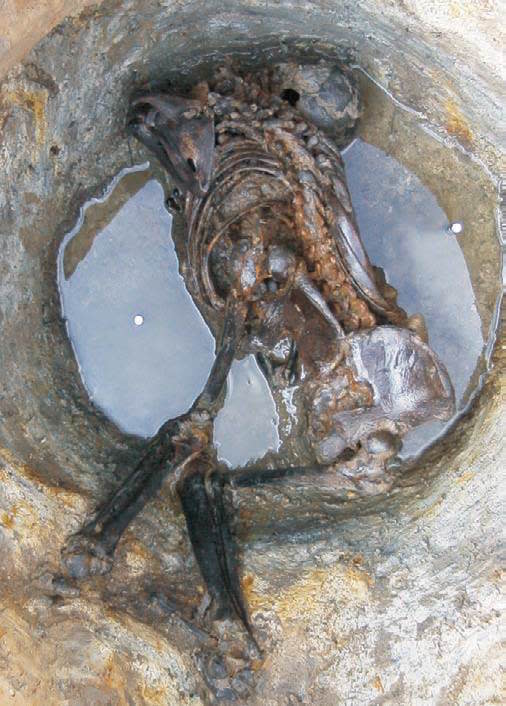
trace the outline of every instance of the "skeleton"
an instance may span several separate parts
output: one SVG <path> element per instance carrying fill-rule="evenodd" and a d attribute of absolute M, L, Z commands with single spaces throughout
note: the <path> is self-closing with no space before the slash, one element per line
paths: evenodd
<path fill-rule="evenodd" d="M 383 273 L 372 266 L 360 240 L 339 151 L 350 137 L 359 113 L 358 95 L 346 69 L 286 64 L 252 74 L 240 74 L 223 67 L 209 83 L 196 85 L 190 95 L 146 94 L 133 99 L 129 124 L 132 133 L 156 155 L 176 183 L 169 203 L 184 212 L 187 226 L 187 287 L 218 336 L 217 355 L 206 386 L 189 412 L 166 423 L 148 444 L 143 458 L 123 485 L 82 530 L 68 540 L 63 557 L 67 575 L 77 578 L 110 570 L 114 550 L 127 525 L 170 475 L 180 498 L 195 556 L 210 596 L 214 619 L 236 619 L 253 635 L 240 585 L 235 549 L 223 489 L 226 484 L 236 488 L 300 474 L 317 482 L 322 472 L 343 474 L 365 492 L 378 492 L 392 485 L 387 465 L 398 452 L 405 432 L 431 418 L 448 419 L 454 409 L 454 394 L 446 371 L 428 345 L 424 322 L 419 315 L 409 317 L 396 303 L 396 291 L 386 283 Z M 308 466 L 229 472 L 218 465 L 212 443 L 213 420 L 221 405 L 226 378 L 235 357 L 254 352 L 271 386 L 298 382 L 305 398 L 307 441 L 315 462 Z"/>

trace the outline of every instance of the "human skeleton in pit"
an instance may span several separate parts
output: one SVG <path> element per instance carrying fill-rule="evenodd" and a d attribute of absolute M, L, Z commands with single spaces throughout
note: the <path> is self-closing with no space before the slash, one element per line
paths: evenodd
<path fill-rule="evenodd" d="M 110 569 L 114 549 L 127 525 L 170 475 L 180 498 L 194 552 L 209 593 L 213 618 L 236 618 L 251 632 L 246 605 L 242 594 L 224 486 L 238 487 L 301 475 L 316 483 L 323 474 L 343 474 L 362 492 L 385 491 L 394 481 L 388 467 L 407 431 L 429 419 L 448 419 L 454 411 L 454 393 L 446 371 L 429 346 L 422 316 L 408 316 L 396 303 L 396 291 L 388 285 L 381 270 L 372 266 L 360 238 L 346 182 L 340 150 L 351 138 L 359 113 L 359 96 L 350 75 L 342 66 L 282 64 L 252 74 L 221 68 L 210 82 L 196 85 L 186 96 L 149 92 L 132 100 L 129 130 L 160 159 L 175 183 L 170 206 L 185 213 L 187 252 L 184 275 L 192 296 L 217 336 L 217 354 L 207 384 L 189 412 L 166 423 L 148 444 L 142 460 L 123 485 L 84 528 L 70 539 L 64 553 L 65 570 L 76 578 Z M 222 403 L 228 373 L 234 358 L 253 352 L 271 385 L 296 384 L 302 390 L 306 419 L 306 442 L 313 461 L 307 466 L 231 471 L 218 464 L 212 442 L 213 421 Z"/>

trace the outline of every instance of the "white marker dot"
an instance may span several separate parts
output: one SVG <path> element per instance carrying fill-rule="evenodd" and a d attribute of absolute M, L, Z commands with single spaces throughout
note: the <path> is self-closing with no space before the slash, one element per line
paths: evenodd
<path fill-rule="evenodd" d="M 462 233 L 463 229 L 463 224 L 460 222 L 455 222 L 451 223 L 449 228 L 452 233 L 454 234 L 458 234 Z"/>
<path fill-rule="evenodd" d="M 144 322 L 144 317 L 140 314 L 136 314 L 138 315 L 135 315 L 133 320 L 135 325 L 137 326 L 141 326 Z"/>

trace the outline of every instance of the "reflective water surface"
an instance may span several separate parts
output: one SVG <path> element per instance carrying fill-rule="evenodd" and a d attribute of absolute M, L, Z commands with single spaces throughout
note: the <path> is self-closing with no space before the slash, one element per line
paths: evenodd
<path fill-rule="evenodd" d="M 59 255 L 59 281 L 64 315 L 84 384 L 93 402 L 124 431 L 144 437 L 152 436 L 163 422 L 186 411 L 203 387 L 214 358 L 214 338 L 193 302 L 178 271 L 178 263 L 171 235 L 171 217 L 164 205 L 164 191 L 161 184 L 144 173 L 136 172 L 122 176 L 102 203 L 92 201 L 87 205 L 84 216 L 64 241 Z"/>
<path fill-rule="evenodd" d="M 145 437 L 152 436 L 163 422 L 186 411 L 202 389 L 214 359 L 215 340 L 191 298 L 182 279 L 171 234 L 172 219 L 165 206 L 164 187 L 148 164 L 122 171 L 114 180 L 104 197 L 86 203 L 76 227 L 66 236 L 59 253 L 58 272 L 63 312 L 84 385 L 94 403 L 124 431 Z M 409 313 L 423 313 L 428 327 L 429 343 L 446 367 L 455 388 L 458 415 L 478 388 L 494 331 L 493 313 L 499 272 L 495 260 L 495 191 L 489 180 L 472 161 L 441 144 L 413 123 L 413 117 L 392 103 L 377 87 L 365 85 L 365 113 L 358 137 L 344 154 L 348 182 L 364 245 L 373 264 L 384 268 L 389 282 L 398 289 L 400 305 Z M 219 460 L 231 467 L 243 466 L 279 449 L 291 463 L 303 459 L 303 414 L 296 388 L 270 390 L 253 356 L 235 362 L 229 376 L 224 404 L 215 421 L 214 440 Z M 444 431 L 445 423 L 431 422 L 412 431 L 405 439 L 402 456 L 414 456 Z M 462 221 L 463 231 L 456 237 L 447 228 L 454 220 Z"/>
<path fill-rule="evenodd" d="M 278 451 L 280 444 L 278 429 L 279 418 L 271 391 L 253 355 L 249 355 L 242 360 L 234 362 L 227 383 L 227 391 L 224 406 L 217 416 L 214 425 L 214 442 L 218 452 L 218 459 L 225 462 L 229 467 L 237 467 L 254 460 L 260 459 L 269 451 Z"/>
<path fill-rule="evenodd" d="M 420 313 L 424 315 L 429 334 L 429 344 L 446 367 L 454 387 L 458 411 L 467 403 L 466 392 L 482 355 L 484 344 L 481 322 L 467 265 L 458 242 L 448 230 L 448 218 L 430 190 L 401 164 L 378 148 L 357 138 L 344 154 L 348 183 L 363 242 L 372 262 L 385 270 L 388 282 L 398 289 L 398 302 L 409 314 Z M 429 422 L 410 432 L 404 439 L 403 451 L 405 455 L 415 454 L 419 448 L 441 433 L 447 422 Z"/>

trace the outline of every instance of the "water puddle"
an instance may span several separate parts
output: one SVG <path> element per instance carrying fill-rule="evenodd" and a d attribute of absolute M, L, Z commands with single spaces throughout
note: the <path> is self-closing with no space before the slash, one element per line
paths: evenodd
<path fill-rule="evenodd" d="M 389 282 L 398 289 L 400 305 L 409 313 L 423 313 L 428 326 L 429 342 L 447 368 L 456 391 L 458 416 L 479 387 L 495 327 L 494 313 L 500 279 L 495 219 L 495 187 L 482 169 L 467 156 L 442 144 L 371 82 L 363 79 L 365 110 L 358 137 L 344 153 L 348 183 L 365 247 L 373 263 L 384 268 Z M 64 240 L 59 254 L 58 271 L 63 313 L 84 384 L 93 402 L 124 431 L 144 437 L 153 436 L 162 423 L 187 411 L 203 387 L 214 358 L 215 340 L 184 285 L 171 233 L 172 219 L 165 206 L 164 177 L 144 165 L 120 172 L 102 199 L 93 199 L 84 206 L 78 223 Z M 231 467 L 242 466 L 280 449 L 285 462 L 303 459 L 301 418 L 295 387 L 271 391 L 252 355 L 235 362 L 229 376 L 224 404 L 215 421 L 214 440 L 219 460 Z M 414 456 L 443 432 L 447 424 L 432 422 L 412 431 L 404 440 L 403 456 Z M 462 232 L 456 236 L 447 229 L 451 222 L 462 223 Z"/>
<path fill-rule="evenodd" d="M 372 262 L 385 270 L 388 280 L 398 291 L 398 303 L 409 313 L 423 313 L 429 333 L 429 343 L 449 372 L 455 391 L 458 411 L 466 404 L 466 392 L 481 358 L 485 344 L 482 333 L 481 322 L 467 265 L 456 238 L 448 232 L 448 218 L 434 196 L 416 176 L 379 148 L 357 139 L 347 151 L 345 157 L 348 182 L 362 238 Z M 416 453 L 420 447 L 439 435 L 446 426 L 445 422 L 428 422 L 404 437 L 403 452 L 409 454 Z"/>
<path fill-rule="evenodd" d="M 395 105 L 389 97 L 369 80 L 362 79 L 365 112 L 358 137 L 343 155 L 353 204 L 364 244 L 372 262 L 384 268 L 388 280 L 398 291 L 398 302 L 409 313 L 424 314 L 429 334 L 429 344 L 447 368 L 455 390 L 457 409 L 454 419 L 447 422 L 429 422 L 417 428 L 404 437 L 402 457 L 414 456 L 441 435 L 464 410 L 479 387 L 495 332 L 495 303 L 499 290 L 500 273 L 495 221 L 496 195 L 494 186 L 484 171 L 466 155 L 442 144 L 419 125 L 413 115 Z M 449 228 L 450 223 L 459 223 L 461 234 L 453 234 Z"/>
<path fill-rule="evenodd" d="M 218 458 L 231 468 L 241 466 L 248 462 L 260 459 L 269 451 L 278 451 L 280 444 L 278 429 L 279 420 L 274 399 L 267 383 L 253 355 L 249 355 L 242 360 L 234 362 L 227 381 L 227 391 L 224 405 L 216 418 L 214 426 L 214 442 L 218 452 Z"/>
<path fill-rule="evenodd" d="M 83 382 L 92 401 L 125 432 L 150 438 L 165 421 L 187 411 L 202 389 L 214 359 L 215 340 L 190 296 L 179 272 L 179 265 L 171 233 L 172 217 L 166 208 L 164 188 L 146 165 L 124 170 L 111 184 L 104 197 L 85 203 L 80 220 L 64 240 L 59 255 L 58 271 L 63 312 Z M 253 356 L 235 362 L 229 376 L 224 406 L 216 418 L 214 440 L 219 459 L 231 467 L 243 465 L 279 448 L 278 418 L 272 394 Z"/>
<path fill-rule="evenodd" d="M 85 205 L 81 219 L 65 239 L 59 252 L 59 282 L 64 316 L 84 384 L 93 402 L 125 432 L 147 437 L 152 436 L 164 421 L 187 411 L 203 387 L 214 359 L 214 338 L 188 293 L 178 270 L 178 262 L 171 236 L 171 215 L 166 211 L 164 189 L 146 170 L 123 173 L 114 181 L 105 198 L 92 201 Z"/>

